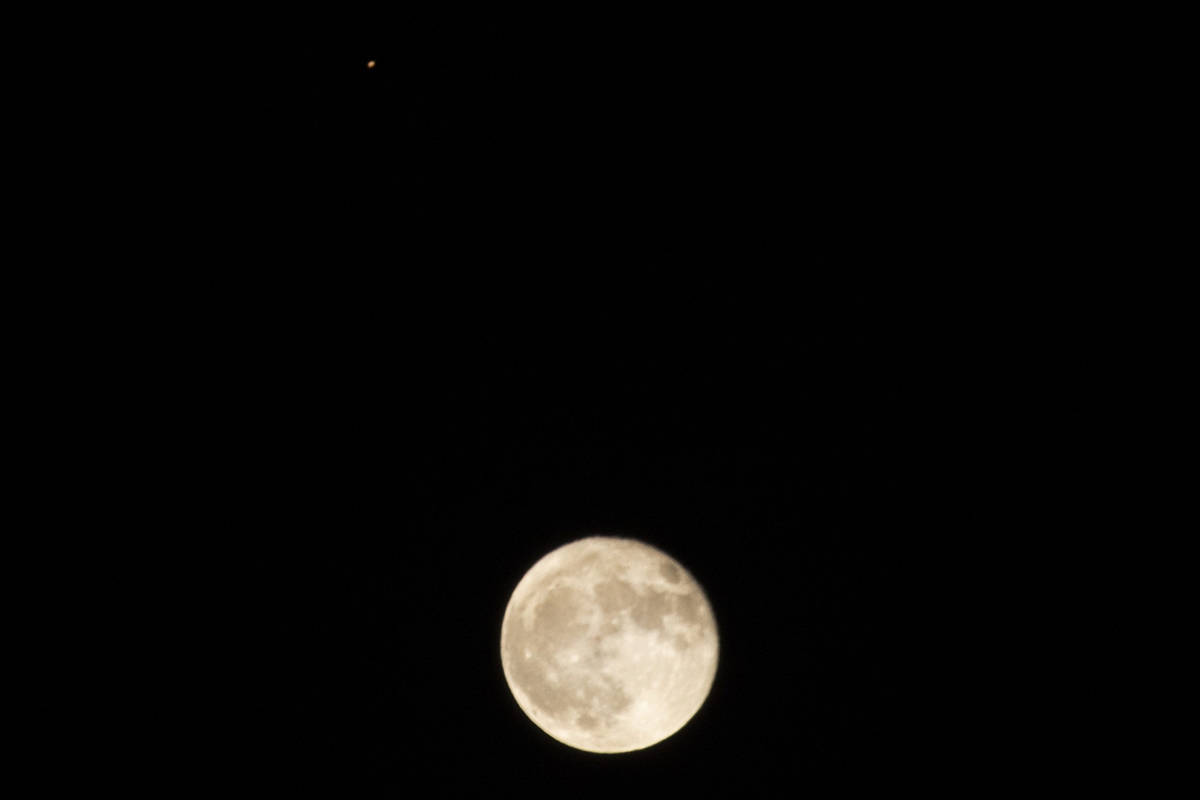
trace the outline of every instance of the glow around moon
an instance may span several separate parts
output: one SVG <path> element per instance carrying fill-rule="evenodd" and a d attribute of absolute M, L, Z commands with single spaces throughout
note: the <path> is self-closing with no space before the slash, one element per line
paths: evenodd
<path fill-rule="evenodd" d="M 715 620 L 704 592 L 687 570 L 664 552 L 633 539 L 591 536 L 556 549 L 537 562 L 519 582 L 507 606 L 501 629 L 501 659 L 505 678 L 519 706 L 545 733 L 571 747 L 602 754 L 646 748 L 674 734 L 691 719 L 706 699 L 715 676 L 719 648 Z"/>

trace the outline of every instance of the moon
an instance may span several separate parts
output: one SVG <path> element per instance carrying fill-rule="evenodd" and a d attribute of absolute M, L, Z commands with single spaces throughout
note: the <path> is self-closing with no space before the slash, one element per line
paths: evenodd
<path fill-rule="evenodd" d="M 674 734 L 690 720 L 706 700 L 716 673 L 719 645 L 714 615 L 702 588 L 682 565 L 662 551 L 634 539 L 593 535 L 567 544 L 543 556 L 519 581 L 506 608 L 501 629 L 501 660 L 505 679 L 519 707 L 545 733 L 570 747 L 597 753 L 619 753 L 647 748 Z"/>

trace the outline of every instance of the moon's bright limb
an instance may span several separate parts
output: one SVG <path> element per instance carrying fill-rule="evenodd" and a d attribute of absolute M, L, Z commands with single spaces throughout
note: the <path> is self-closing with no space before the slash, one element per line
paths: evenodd
<path fill-rule="evenodd" d="M 547 734 L 571 747 L 598 753 L 624 752 L 646 748 L 674 734 L 689 721 L 706 699 L 716 673 L 719 639 L 713 614 L 703 590 L 685 568 L 662 551 L 630 538 L 589 537 L 564 545 L 539 560 L 519 582 L 506 608 L 501 631 L 501 659 L 505 678 L 520 708 Z"/>

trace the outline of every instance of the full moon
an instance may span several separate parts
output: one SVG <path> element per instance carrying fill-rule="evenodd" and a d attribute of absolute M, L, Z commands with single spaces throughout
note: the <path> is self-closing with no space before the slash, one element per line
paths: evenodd
<path fill-rule="evenodd" d="M 675 733 L 689 721 L 705 701 L 715 677 L 719 646 L 714 616 L 702 588 L 682 565 L 660 550 L 634 539 L 596 536 L 573 541 L 546 554 L 523 576 L 508 602 L 501 629 L 501 660 L 506 681 L 522 711 L 544 732 L 570 747 L 597 753 L 619 753 L 650 747 Z"/>

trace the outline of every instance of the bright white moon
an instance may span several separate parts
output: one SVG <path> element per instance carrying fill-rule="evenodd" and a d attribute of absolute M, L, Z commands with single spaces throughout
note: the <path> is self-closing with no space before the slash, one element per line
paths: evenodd
<path fill-rule="evenodd" d="M 717 668 L 718 638 L 713 614 L 703 590 L 685 568 L 662 551 L 630 538 L 590 537 L 567 544 L 546 555 L 529 570 L 512 593 L 501 629 L 501 660 L 506 680 L 520 708 L 548 735 L 574 748 L 599 753 L 625 752 L 648 747 L 674 734 L 692 718 L 708 696 Z"/>

